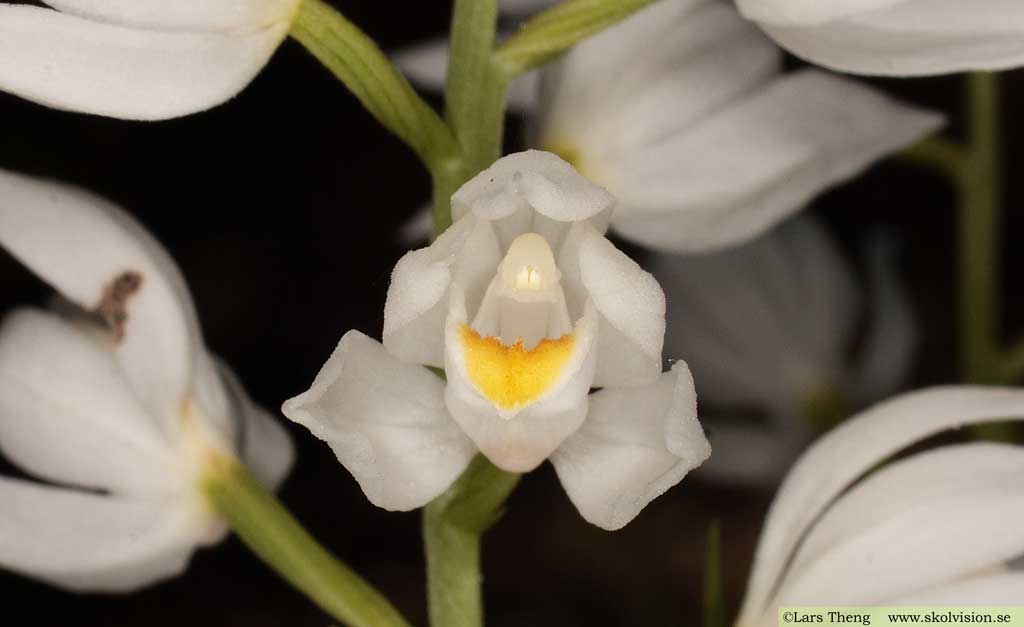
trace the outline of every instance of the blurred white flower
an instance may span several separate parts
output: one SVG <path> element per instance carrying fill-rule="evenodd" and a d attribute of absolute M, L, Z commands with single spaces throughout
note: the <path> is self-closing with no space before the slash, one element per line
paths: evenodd
<path fill-rule="evenodd" d="M 904 449 L 942 431 L 982 422 L 1024 417 L 1024 390 L 951 385 L 907 394 L 873 407 L 834 430 L 809 449 L 786 479 L 772 505 L 760 540 L 738 624 L 744 627 L 776 626 L 778 607 L 785 605 L 1015 605 L 1024 597 L 1024 574 L 1009 567 L 1024 551 L 1024 447 L 982 442 L 946 446 L 914 455 L 873 472 L 877 465 Z"/>
<path fill-rule="evenodd" d="M 44 105 L 60 109 L 128 119 L 149 120 L 171 118 L 204 110 L 232 98 L 254 78 L 286 36 L 300 0 L 47 0 L 51 9 L 21 4 L 0 4 L 0 89 Z"/>
<path fill-rule="evenodd" d="M 781 51 L 728 3 L 720 0 L 663 0 L 577 46 L 542 73 L 540 100 L 536 106 L 529 144 L 559 154 L 589 178 L 607 187 L 620 200 L 612 218 L 612 228 L 624 238 L 668 252 L 704 252 L 748 241 L 799 210 L 821 192 L 856 175 L 883 156 L 907 146 L 943 125 L 942 116 L 898 103 L 866 85 L 815 70 L 781 72 Z M 441 74 L 420 73 L 421 81 L 443 84 L 443 52 L 432 60 L 409 53 L 403 56 L 406 66 L 440 64 Z M 515 91 L 511 97 L 524 109 L 534 101 Z"/>
<path fill-rule="evenodd" d="M 0 477 L 0 566 L 76 591 L 128 591 L 181 573 L 196 547 L 219 541 L 227 527 L 205 503 L 198 482 L 209 455 L 241 456 L 260 480 L 274 487 L 284 478 L 294 454 L 286 434 L 262 409 L 255 406 L 227 368 L 215 360 L 203 346 L 193 306 L 182 278 L 169 256 L 135 221 L 108 202 L 75 188 L 0 171 L 0 244 L 66 298 L 58 312 L 25 307 L 8 315 L 0 328 L 0 450 L 10 461 L 40 481 Z"/>
<path fill-rule="evenodd" d="M 358 332 L 347 333 L 309 391 L 285 403 L 284 413 L 329 443 L 374 504 L 390 509 L 410 509 L 424 505 L 445 490 L 464 469 L 478 449 L 499 467 L 513 472 L 528 472 L 550 457 L 572 501 L 588 521 L 611 530 L 625 525 L 647 504 L 707 458 L 710 450 L 697 419 L 692 379 L 684 363 L 661 374 L 661 353 L 665 321 L 664 296 L 656 281 L 602 236 L 614 199 L 553 154 L 532 151 L 506 156 L 463 186 L 452 198 L 455 223 L 429 247 L 406 254 L 394 269 L 385 310 L 383 346 Z M 446 369 L 447 383 L 421 365 Z"/>
<path fill-rule="evenodd" d="M 795 54 L 817 64 L 855 73 L 902 76 L 952 73 L 969 70 L 997 70 L 1024 65 L 1024 3 L 1011 0 L 736 0 L 740 10 L 748 18 L 755 21 L 777 42 Z"/>
<path fill-rule="evenodd" d="M 780 51 L 728 3 L 717 0 L 663 0 L 580 45 L 544 73 L 539 114 L 531 144 L 563 155 L 588 177 L 606 186 L 619 200 L 611 225 L 622 237 L 668 252 L 702 252 L 744 242 L 798 211 L 822 191 L 852 177 L 886 154 L 909 145 L 941 126 L 942 116 L 899 104 L 872 88 L 815 70 L 782 73 Z"/>
<path fill-rule="evenodd" d="M 815 431 L 814 420 L 836 418 L 814 414 L 863 407 L 900 391 L 910 370 L 917 343 L 917 328 L 907 295 L 895 275 L 889 242 L 877 239 L 869 249 L 870 303 L 833 242 L 811 218 L 796 218 L 743 247 L 700 256 L 653 255 L 648 267 L 665 289 L 670 313 L 664 353 L 670 358 L 684 354 L 701 392 L 706 420 L 711 406 L 725 419 L 754 413 L 768 419 L 762 425 L 723 420 L 708 421 L 716 454 L 701 470 L 720 479 L 775 484 Z"/>

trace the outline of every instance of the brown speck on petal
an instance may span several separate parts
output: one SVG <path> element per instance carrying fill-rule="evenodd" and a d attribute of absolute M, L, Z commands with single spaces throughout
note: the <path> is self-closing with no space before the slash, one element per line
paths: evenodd
<path fill-rule="evenodd" d="M 115 342 L 123 341 L 125 326 L 128 319 L 127 302 L 142 287 L 143 277 L 139 272 L 129 271 L 119 275 L 105 287 L 100 303 L 95 307 L 94 312 L 101 317 L 112 330 Z"/>

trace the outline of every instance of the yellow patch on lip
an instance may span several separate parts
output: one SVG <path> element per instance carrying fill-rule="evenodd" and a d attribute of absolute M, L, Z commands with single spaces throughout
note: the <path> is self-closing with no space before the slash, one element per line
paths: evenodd
<path fill-rule="evenodd" d="M 464 354 L 468 377 L 478 391 L 500 409 L 513 410 L 520 408 L 540 398 L 559 378 L 572 356 L 575 344 L 575 335 L 570 333 L 556 339 L 541 340 L 534 348 L 527 350 L 521 340 L 510 347 L 495 337 L 483 337 L 463 323 L 460 329 L 460 338 Z"/>

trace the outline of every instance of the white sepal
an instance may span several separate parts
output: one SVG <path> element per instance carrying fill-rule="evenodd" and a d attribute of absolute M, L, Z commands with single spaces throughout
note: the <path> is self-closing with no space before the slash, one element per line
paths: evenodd
<path fill-rule="evenodd" d="M 68 12 L 23 5 L 0 4 L 0 88 L 49 107 L 127 119 L 156 120 L 191 114 L 221 104 L 241 91 L 260 71 L 286 35 L 298 3 L 261 0 L 227 4 L 220 2 L 148 2 L 62 0 L 49 3 Z"/>
<path fill-rule="evenodd" d="M 555 452 L 551 459 L 570 498 L 585 519 L 603 529 L 616 530 L 628 524 L 648 504 L 683 479 L 686 474 L 709 458 L 711 450 L 697 417 L 696 396 L 691 375 L 685 364 L 680 362 L 651 386 L 643 388 L 607 388 L 594 394 L 590 401 L 590 411 L 582 427 Z"/>
<path fill-rule="evenodd" d="M 344 337 L 307 392 L 285 402 L 283 413 L 329 444 L 341 463 L 352 473 L 371 502 L 380 507 L 391 510 L 410 510 L 424 505 L 443 492 L 460 475 L 477 451 L 448 415 L 444 401 L 444 381 L 424 367 L 400 362 L 379 343 L 356 331 L 350 331 Z"/>
<path fill-rule="evenodd" d="M 814 63 L 838 70 L 860 74 L 902 76 L 945 74 L 967 71 L 1008 69 L 1024 64 L 1024 6 L 1016 0 L 872 0 L 824 2 L 740 0 L 740 7 L 748 17 L 759 22 L 767 34 L 789 51 Z"/>

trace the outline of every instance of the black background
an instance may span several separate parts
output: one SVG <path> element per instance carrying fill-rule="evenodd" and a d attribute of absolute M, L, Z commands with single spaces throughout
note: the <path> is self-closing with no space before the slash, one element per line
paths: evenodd
<path fill-rule="evenodd" d="M 389 273 L 403 251 L 395 230 L 428 197 L 429 182 L 412 153 L 382 129 L 319 64 L 289 40 L 253 84 L 234 100 L 209 112 L 178 120 L 146 124 L 57 112 L 0 93 L 0 167 L 74 182 L 112 198 L 137 216 L 174 255 L 191 286 L 209 346 L 235 367 L 256 399 L 270 409 L 306 388 L 342 334 L 352 327 L 379 338 Z M 697 624 L 705 529 L 714 518 L 722 519 L 726 580 L 731 601 L 738 602 L 769 494 L 717 488 L 690 477 L 648 508 L 626 530 L 610 534 L 587 525 L 568 502 L 549 466 L 524 479 L 505 517 L 485 539 L 486 598 L 490 625 L 635 626 Z M 0 571 L 1 624 L 148 625 L 326 625 L 332 622 L 231 539 L 213 550 L 200 551 L 185 576 L 129 597 L 71 595 Z M 954 300 L 955 217 L 952 192 L 944 181 L 904 163 L 887 160 L 854 182 L 824 195 L 813 205 L 848 251 L 857 251 L 867 233 L 884 224 L 903 244 L 902 260 L 927 337 L 915 384 L 956 380 Z M 283 500 L 320 540 L 387 593 L 414 624 L 425 624 L 423 562 L 418 513 L 391 514 L 372 507 L 326 446 L 289 422 L 300 458 L 282 493 Z M 387 49 L 445 33 L 450 11 L 447 2 L 394 3 L 349 0 L 335 3 Z M 1022 225 L 1016 209 L 1022 188 L 1017 179 L 1024 138 L 1012 112 L 1022 109 L 1019 75 L 1007 75 L 1007 134 L 1010 192 L 1007 208 L 1005 269 L 1006 329 L 1024 332 L 1022 304 L 1014 270 L 1021 262 L 1016 241 Z M 890 92 L 950 114 L 952 134 L 959 134 L 962 77 L 873 81 Z M 0 310 L 45 300 L 49 288 L 0 252 Z M 509 149 L 515 148 L 523 122 L 511 120 Z"/>

